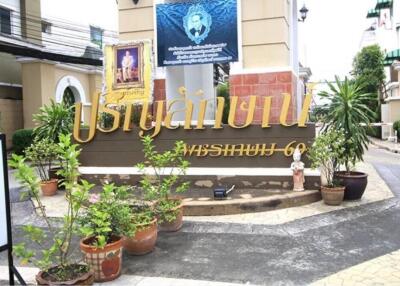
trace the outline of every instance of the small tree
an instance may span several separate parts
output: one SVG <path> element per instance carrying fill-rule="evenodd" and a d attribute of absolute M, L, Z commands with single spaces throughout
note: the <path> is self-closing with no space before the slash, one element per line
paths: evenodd
<path fill-rule="evenodd" d="M 341 163 L 343 163 L 343 159 L 346 149 L 343 147 L 345 142 L 345 137 L 342 131 L 331 130 L 327 132 L 318 136 L 310 149 L 308 153 L 308 157 L 312 163 L 312 168 L 316 169 L 320 168 L 322 174 L 327 180 L 327 187 L 335 187 L 334 176 L 335 171 L 339 170 Z"/>
<path fill-rule="evenodd" d="M 380 112 L 380 103 L 383 102 L 384 96 L 386 92 L 385 89 L 385 75 L 384 66 L 385 54 L 378 45 L 370 45 L 372 46 L 365 47 L 356 55 L 353 61 L 353 74 L 355 79 L 358 83 L 363 85 L 362 92 L 365 93 L 371 93 L 376 94 L 377 98 L 379 98 L 379 101 L 374 101 L 369 104 L 370 109 L 374 110 L 378 115 Z M 379 120 L 381 118 L 375 118 Z"/>
<path fill-rule="evenodd" d="M 143 149 L 145 161 L 136 165 L 143 175 L 142 179 L 140 182 L 145 194 L 145 198 L 149 200 L 157 200 L 157 207 L 156 212 L 158 213 L 160 221 L 171 221 L 176 218 L 177 212 L 170 211 L 177 206 L 177 202 L 170 197 L 172 191 L 174 188 L 176 193 L 182 193 L 188 190 L 189 184 L 188 182 L 179 182 L 179 177 L 186 174 L 186 171 L 189 166 L 189 162 L 184 159 L 184 142 L 180 141 L 175 142 L 175 146 L 170 150 L 160 153 L 156 151 L 153 143 L 153 139 L 149 136 L 147 136 L 142 139 L 143 145 Z M 153 169 L 153 174 L 149 174 L 149 169 Z"/>

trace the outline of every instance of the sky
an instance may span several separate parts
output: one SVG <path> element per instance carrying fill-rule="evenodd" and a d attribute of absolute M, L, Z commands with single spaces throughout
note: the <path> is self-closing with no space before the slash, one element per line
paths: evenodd
<path fill-rule="evenodd" d="M 313 75 L 311 81 L 319 81 L 332 80 L 336 74 L 343 77 L 351 71 L 353 58 L 359 50 L 363 31 L 367 29 L 371 24 L 371 20 L 366 18 L 367 11 L 375 7 L 376 0 L 298 0 L 299 10 L 305 3 L 309 11 L 308 16 L 305 23 L 299 23 L 299 40 L 300 60 L 307 66 L 311 68 Z"/>
<path fill-rule="evenodd" d="M 375 7 L 376 0 L 298 0 L 299 10 L 305 3 L 309 10 L 308 17 L 304 23 L 299 23 L 299 45 L 300 59 L 303 65 L 310 67 L 313 74 L 311 81 L 319 81 L 332 80 L 336 74 L 342 77 L 346 75 L 351 71 L 353 58 L 359 49 L 363 31 L 369 27 L 371 20 L 365 18 L 368 10 Z M 52 18 L 65 18 L 67 14 L 69 21 L 86 25 L 99 25 L 108 30 L 118 31 L 118 13 L 116 0 L 42 0 L 42 12 L 44 17 L 50 14 Z"/>

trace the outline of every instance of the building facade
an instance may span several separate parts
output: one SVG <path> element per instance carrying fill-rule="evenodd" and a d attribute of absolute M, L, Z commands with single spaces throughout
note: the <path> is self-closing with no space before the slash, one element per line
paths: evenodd
<path fill-rule="evenodd" d="M 400 67 L 400 0 L 377 0 L 374 8 L 368 11 L 367 18 L 370 19 L 370 27 L 364 33 L 361 41 L 360 48 L 375 44 L 378 44 L 386 54 L 385 66 L 386 80 L 386 91 L 384 97 L 384 104 L 382 104 L 381 119 L 383 123 L 393 123 L 400 120 L 400 95 L 399 91 Z M 392 127 L 388 126 L 382 126 L 382 138 L 386 139 L 393 135 Z"/>
<path fill-rule="evenodd" d="M 291 94 L 291 102 L 287 120 L 294 122 L 297 118 L 297 113 L 302 102 L 304 88 L 301 87 L 298 54 L 297 28 L 298 22 L 298 9 L 296 0 L 240 0 L 238 4 L 239 62 L 230 64 L 229 84 L 230 84 L 230 96 L 238 96 L 240 101 L 247 101 L 251 95 L 257 95 L 257 110 L 255 114 L 255 122 L 261 122 L 262 116 L 262 99 L 267 96 L 272 96 L 271 122 L 278 122 L 284 92 Z M 119 41 L 129 41 L 147 39 L 156 40 L 156 33 L 155 4 L 168 3 L 172 1 L 154 0 L 140 0 L 137 4 L 130 0 L 118 0 L 119 16 Z M 212 65 L 205 64 L 200 66 L 156 68 L 154 87 L 154 100 L 172 99 L 177 96 L 177 88 L 183 84 L 192 92 L 200 88 L 211 93 L 208 83 L 212 80 Z M 194 83 L 189 80 L 193 74 L 201 74 L 206 80 Z M 246 113 L 238 110 L 237 118 L 242 122 L 245 117 Z"/>
<path fill-rule="evenodd" d="M 109 21 L 110 9 L 96 9 L 96 14 L 92 13 L 86 17 L 82 17 L 82 13 L 86 13 L 88 5 L 98 4 L 91 0 L 81 5 L 81 13 L 67 13 L 68 9 L 74 8 L 79 1 L 53 0 L 0 0 L 0 97 L 1 127 L 8 139 L 8 146 L 15 130 L 23 128 L 33 128 L 35 124 L 32 119 L 32 115 L 38 112 L 39 108 L 53 100 L 60 103 L 67 95 L 70 102 L 81 102 L 85 105 L 83 119 L 87 121 L 92 95 L 102 90 L 102 48 L 104 44 L 113 43 L 117 40 L 117 35 Z"/>

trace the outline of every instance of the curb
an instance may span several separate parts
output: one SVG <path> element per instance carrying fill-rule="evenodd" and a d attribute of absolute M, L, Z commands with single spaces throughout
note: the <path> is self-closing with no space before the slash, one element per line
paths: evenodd
<path fill-rule="evenodd" d="M 374 140 L 370 139 L 370 143 L 375 146 L 381 149 L 387 150 L 387 151 L 398 154 L 400 153 L 400 149 L 396 149 L 392 148 L 389 147 L 379 143 Z"/>

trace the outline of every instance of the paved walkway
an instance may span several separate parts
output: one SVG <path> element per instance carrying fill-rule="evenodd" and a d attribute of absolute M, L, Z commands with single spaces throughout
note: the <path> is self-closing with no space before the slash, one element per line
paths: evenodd
<path fill-rule="evenodd" d="M 123 276 L 111 285 L 121 285 L 125 283 L 133 285 L 230 285 L 228 284 L 213 284 L 217 282 L 259 285 L 324 285 L 400 285 L 400 281 L 397 277 L 400 245 L 400 202 L 397 196 L 400 195 L 400 155 L 375 148 L 371 148 L 366 157 L 366 161 L 372 164 L 394 193 L 396 197 L 317 214 L 308 215 L 295 219 L 284 220 L 279 224 L 266 224 L 259 220 L 256 224 L 250 224 L 246 221 L 221 221 L 217 222 L 186 220 L 182 231 L 175 233 L 161 233 L 155 251 L 148 255 L 140 257 L 124 256 Z M 21 240 L 20 227 L 15 227 L 15 241 Z M 385 192 L 385 182 L 375 186 L 377 191 Z M 0 255 L 0 265 L 6 262 Z M 371 270 L 375 273 L 371 280 Z M 28 204 L 25 208 L 28 216 Z"/>

